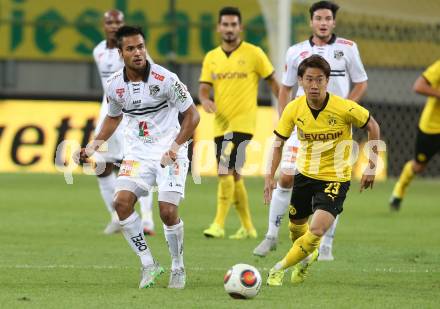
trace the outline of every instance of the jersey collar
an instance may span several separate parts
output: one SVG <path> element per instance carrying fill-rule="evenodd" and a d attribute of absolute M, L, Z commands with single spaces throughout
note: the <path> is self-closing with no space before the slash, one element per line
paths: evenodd
<path fill-rule="evenodd" d="M 327 43 L 329 45 L 335 43 L 336 39 L 337 38 L 335 34 L 332 34 L 332 35 L 330 39 Z M 315 44 L 312 39 L 313 39 L 313 35 L 309 37 L 309 42 L 312 47 L 315 45 Z"/>
<path fill-rule="evenodd" d="M 241 40 L 239 44 L 238 44 L 236 48 L 231 51 L 228 52 L 226 51 L 221 47 L 220 47 L 223 52 L 225 53 L 226 57 L 230 58 L 228 57 L 241 46 L 243 42 L 243 40 Z"/>
<path fill-rule="evenodd" d="M 312 114 L 315 119 L 316 120 L 319 114 L 322 110 L 324 110 L 328 103 L 329 99 L 329 94 L 327 91 L 326 96 L 326 98 L 325 98 L 323 106 L 318 110 L 311 108 L 306 99 L 306 103 Z"/>
<path fill-rule="evenodd" d="M 144 73 L 143 82 L 148 82 L 149 75 L 151 66 L 148 60 L 146 60 L 147 65 L 146 66 Z M 124 65 L 123 72 L 123 76 L 124 82 L 128 83 L 130 81 L 126 73 L 126 68 Z"/>

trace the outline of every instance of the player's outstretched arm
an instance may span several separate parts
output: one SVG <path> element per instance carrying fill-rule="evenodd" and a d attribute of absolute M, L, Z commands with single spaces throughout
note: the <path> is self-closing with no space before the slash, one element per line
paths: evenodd
<path fill-rule="evenodd" d="M 369 152 L 369 163 L 361 179 L 360 193 L 365 189 L 373 188 L 375 178 L 375 174 L 377 166 L 378 154 L 378 145 L 373 142 L 380 142 L 380 128 L 378 124 L 374 118 L 371 115 L 365 128 L 368 133 L 368 138 L 369 144 L 373 144 Z"/>
<path fill-rule="evenodd" d="M 427 96 L 432 96 L 437 98 L 440 99 L 440 89 L 436 89 L 432 87 L 428 80 L 423 76 L 419 76 L 415 82 L 413 86 L 413 91 L 419 94 Z"/>
<path fill-rule="evenodd" d="M 122 113 L 120 116 L 112 117 L 107 115 L 104 121 L 100 131 L 94 140 L 89 143 L 86 148 L 81 149 L 73 155 L 74 161 L 78 164 L 87 162 L 88 158 L 90 158 L 99 148 L 103 143 L 109 139 L 114 132 L 118 126 L 122 119 Z"/>
<path fill-rule="evenodd" d="M 214 102 L 210 99 L 210 94 L 212 89 L 212 85 L 205 83 L 201 82 L 199 86 L 199 94 L 198 92 L 200 102 L 205 112 L 210 113 L 215 113 L 216 111 L 216 106 Z"/>
<path fill-rule="evenodd" d="M 108 140 L 112 135 L 115 131 L 119 125 L 123 117 L 122 114 L 120 115 L 115 117 L 107 115 L 104 120 L 103 124 L 100 131 L 96 137 L 94 141 L 94 142 L 99 143 L 100 143 L 94 150 L 96 151 L 102 143 Z"/>
<path fill-rule="evenodd" d="M 280 163 L 281 159 L 283 146 L 284 144 L 284 140 L 277 136 L 276 136 L 275 140 L 273 144 L 272 151 L 271 155 L 269 157 L 266 176 L 265 175 L 264 198 L 264 202 L 266 205 L 270 203 L 272 196 L 272 191 L 276 188 L 276 183 L 274 179 L 276 171 Z"/>

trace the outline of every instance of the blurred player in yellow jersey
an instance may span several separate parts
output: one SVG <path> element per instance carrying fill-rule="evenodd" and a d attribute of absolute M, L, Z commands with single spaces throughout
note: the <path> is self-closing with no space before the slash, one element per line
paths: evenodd
<path fill-rule="evenodd" d="M 229 237 L 233 239 L 256 238 L 257 234 L 252 222 L 249 209 L 247 192 L 240 174 L 245 161 L 245 149 L 254 134 L 256 123 L 258 83 L 260 78 L 264 78 L 270 86 L 274 95 L 278 96 L 279 87 L 274 75 L 274 69 L 268 58 L 260 48 L 249 43 L 242 41 L 240 35 L 243 30 L 240 11 L 233 7 L 226 7 L 220 10 L 217 29 L 222 39 L 221 45 L 207 53 L 204 59 L 200 78 L 199 97 L 201 104 L 206 112 L 215 114 L 214 132 L 219 176 L 217 199 L 217 212 L 213 223 L 203 232 L 206 237 L 224 237 L 224 231 L 225 219 L 232 203 L 240 216 L 241 226 L 235 234 Z M 209 99 L 212 91 L 214 100 Z"/>
<path fill-rule="evenodd" d="M 414 176 L 424 171 L 429 161 L 435 154 L 440 152 L 440 58 L 425 70 L 414 83 L 413 90 L 417 93 L 427 96 L 428 98 L 420 119 L 415 148 L 415 158 L 407 162 L 404 166 L 399 179 L 395 186 L 391 197 L 390 204 L 391 209 L 396 211 L 400 209 L 401 202 L 405 194 L 407 188 Z"/>
<path fill-rule="evenodd" d="M 301 62 L 297 73 L 299 82 L 305 93 L 287 105 L 274 132 L 276 136 L 273 152 L 269 162 L 271 167 L 265 179 L 264 197 L 266 204 L 270 202 L 273 190 L 276 186 L 274 175 L 280 163 L 284 141 L 288 139 L 296 126 L 300 145 L 297 157 L 297 173 L 295 176 L 289 212 L 291 237 L 293 244 L 288 254 L 270 270 L 267 284 L 273 286 L 282 286 L 285 270 L 291 266 L 297 265 L 292 274 L 292 282 L 299 283 L 304 280 L 309 265 L 317 258 L 320 239 L 331 226 L 336 218 L 343 210 L 343 203 L 350 186 L 351 172 L 352 125 L 367 129 L 369 141 L 379 141 L 380 129 L 377 123 L 367 110 L 355 102 L 326 92 L 330 74 L 330 65 L 322 56 L 313 55 Z M 361 191 L 373 186 L 377 156 L 377 146 L 373 146 L 369 164 L 361 179 Z M 304 267 L 298 264 L 310 254 L 310 259 Z M 308 218 L 312 216 L 309 226 Z"/>

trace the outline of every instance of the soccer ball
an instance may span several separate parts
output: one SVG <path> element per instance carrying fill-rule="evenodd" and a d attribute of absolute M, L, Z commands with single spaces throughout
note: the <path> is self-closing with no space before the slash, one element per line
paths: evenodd
<path fill-rule="evenodd" d="M 237 264 L 231 267 L 227 272 L 224 277 L 224 286 L 225 290 L 232 298 L 237 299 L 249 299 L 255 297 L 259 293 L 261 286 L 261 276 L 258 270 L 254 267 L 250 265 L 246 264 Z"/>

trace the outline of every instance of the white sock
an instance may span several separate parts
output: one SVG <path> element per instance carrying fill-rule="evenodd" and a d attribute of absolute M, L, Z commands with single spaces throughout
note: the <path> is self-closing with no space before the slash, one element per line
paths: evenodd
<path fill-rule="evenodd" d="M 171 226 L 163 225 L 164 230 L 164 234 L 168 245 L 170 254 L 172 259 L 172 270 L 184 267 L 183 258 L 183 248 L 184 228 L 184 224 L 181 218 L 178 224 Z"/>
<path fill-rule="evenodd" d="M 142 226 L 149 229 L 150 230 L 154 230 L 153 211 L 152 213 L 153 201 L 153 193 L 149 192 L 147 196 L 142 196 L 144 197 L 139 198 L 140 207 L 142 220 Z"/>
<path fill-rule="evenodd" d="M 327 231 L 324 235 L 321 240 L 320 247 L 320 251 L 322 247 L 325 246 L 332 248 L 335 232 L 339 217 L 340 216 L 337 216 L 330 228 Z"/>
<path fill-rule="evenodd" d="M 143 266 L 152 265 L 154 262 L 151 252 L 144 237 L 141 221 L 139 216 L 135 210 L 129 217 L 124 220 L 120 221 L 120 224 L 122 229 L 122 233 L 132 249 L 139 257 Z"/>
<path fill-rule="evenodd" d="M 119 221 L 117 215 L 115 216 L 116 213 L 113 208 L 113 202 L 115 187 L 116 177 L 114 173 L 112 173 L 108 176 L 104 177 L 97 177 L 98 181 L 98 183 L 101 195 L 104 201 L 106 207 L 112 217 L 112 221 L 118 222 Z"/>
<path fill-rule="evenodd" d="M 272 194 L 272 198 L 270 203 L 269 214 L 269 222 L 267 236 L 278 238 L 279 229 L 281 224 L 282 219 L 286 213 L 291 199 L 292 188 L 283 188 L 277 183 L 277 188 L 273 190 Z"/>

